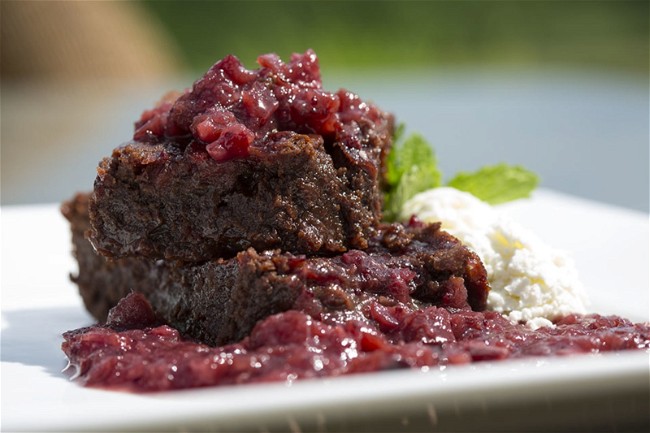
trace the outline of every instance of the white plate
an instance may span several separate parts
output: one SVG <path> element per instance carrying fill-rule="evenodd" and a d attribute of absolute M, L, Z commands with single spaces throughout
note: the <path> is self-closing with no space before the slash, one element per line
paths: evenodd
<path fill-rule="evenodd" d="M 139 395 L 82 388 L 60 373 L 66 363 L 60 348 L 62 332 L 92 323 L 67 276 L 76 267 L 71 257 L 68 227 L 55 205 L 2 207 L 2 384 L 2 431 L 174 430 L 301 429 L 326 431 L 371 429 L 382 430 L 443 428 L 515 430 L 525 428 L 648 427 L 649 353 L 641 352 L 490 363 L 428 371 L 395 371 L 296 383 L 226 387 L 148 395 Z M 531 200 L 523 200 L 503 207 L 553 245 L 572 252 L 592 300 L 592 312 L 621 315 L 636 321 L 648 321 L 649 290 L 648 215 L 574 198 L 543 189 Z"/>

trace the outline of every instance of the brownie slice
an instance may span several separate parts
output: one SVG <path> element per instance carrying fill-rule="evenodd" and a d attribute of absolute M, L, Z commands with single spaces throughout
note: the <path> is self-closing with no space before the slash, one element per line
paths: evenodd
<path fill-rule="evenodd" d="M 331 257 L 310 257 L 272 250 L 258 252 L 251 248 L 241 252 L 231 259 L 220 259 L 200 264 L 184 264 L 180 262 L 131 257 L 113 260 L 97 255 L 83 235 L 89 228 L 85 195 L 79 195 L 63 206 L 63 213 L 71 222 L 75 255 L 79 263 L 79 274 L 73 277 L 88 309 L 99 321 L 104 321 L 109 310 L 124 296 L 132 292 L 143 293 L 159 316 L 182 333 L 203 342 L 214 345 L 236 341 L 248 334 L 257 321 L 273 314 L 292 309 L 300 310 L 320 320 L 343 323 L 350 319 L 383 321 L 391 322 L 381 308 L 398 309 L 404 305 L 412 308 L 433 305 L 454 309 L 484 310 L 489 289 L 484 268 L 478 257 L 436 224 L 423 224 L 414 220 L 408 225 L 380 225 L 375 236 L 370 239 L 367 251 L 353 250 Z"/>
<path fill-rule="evenodd" d="M 90 204 L 91 229 L 90 238 L 98 252 L 109 257 L 137 256 L 194 262 L 230 257 L 252 246 L 258 251 L 276 248 L 298 254 L 337 254 L 352 248 L 365 249 L 381 219 L 382 198 L 381 190 L 385 159 L 392 142 L 393 117 L 344 89 L 334 93 L 323 90 L 316 55 L 309 51 L 285 64 L 273 54 L 259 57 L 260 68 L 253 71 L 246 70 L 236 58 L 229 56 L 216 64 L 184 94 L 167 94 L 153 110 L 146 110 L 137 123 L 133 141 L 119 147 L 100 164 Z"/>
<path fill-rule="evenodd" d="M 345 170 L 336 168 L 320 137 L 284 132 L 275 134 L 264 143 L 264 147 L 253 146 L 248 157 L 216 163 L 204 152 L 194 152 L 190 147 L 183 151 L 171 143 L 148 144 L 133 142 L 114 150 L 112 157 L 101 162 L 90 207 L 92 222 L 91 240 L 99 252 L 108 256 L 140 256 L 198 262 L 221 257 L 231 257 L 250 246 L 260 250 L 277 248 L 298 253 L 333 253 L 345 251 L 349 247 L 364 248 L 380 218 L 381 197 L 376 183 L 377 173 L 360 171 L 353 177 L 354 187 L 347 181 Z"/>

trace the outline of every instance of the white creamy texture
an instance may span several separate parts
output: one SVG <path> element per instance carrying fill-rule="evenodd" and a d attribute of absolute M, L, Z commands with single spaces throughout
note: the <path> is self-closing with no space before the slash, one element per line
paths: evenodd
<path fill-rule="evenodd" d="M 550 247 L 530 231 L 498 212 L 498 210 L 467 193 L 448 187 L 442 187 L 426 191 L 415 196 L 406 203 L 402 210 L 402 217 L 407 218 L 414 214 L 426 222 L 441 221 L 443 229 L 455 236 L 479 255 L 485 265 L 491 287 L 488 299 L 488 308 L 501 313 L 514 322 L 526 322 L 529 327 L 552 326 L 551 319 L 570 313 L 585 313 L 587 300 L 585 292 L 573 263 L 566 254 Z"/>

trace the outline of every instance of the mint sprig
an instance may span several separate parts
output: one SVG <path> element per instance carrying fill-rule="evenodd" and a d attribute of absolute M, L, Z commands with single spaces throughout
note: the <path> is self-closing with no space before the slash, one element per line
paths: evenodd
<path fill-rule="evenodd" d="M 400 125 L 396 130 L 393 147 L 387 158 L 386 181 L 384 208 L 384 218 L 388 221 L 396 221 L 399 217 L 404 203 L 417 194 L 432 188 L 442 186 L 442 175 L 433 149 L 420 134 L 412 134 L 404 140 L 404 125 Z M 472 194 L 489 204 L 497 204 L 521 198 L 529 197 L 531 192 L 536 188 L 539 182 L 538 176 L 525 168 L 503 163 L 491 166 L 486 166 L 472 173 L 466 172 L 457 173 L 446 185 Z"/>

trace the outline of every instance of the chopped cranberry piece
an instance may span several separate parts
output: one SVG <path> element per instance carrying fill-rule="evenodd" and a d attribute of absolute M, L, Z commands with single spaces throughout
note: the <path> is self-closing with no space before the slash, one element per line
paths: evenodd
<path fill-rule="evenodd" d="M 225 129 L 232 124 L 239 123 L 235 117 L 231 112 L 220 109 L 216 109 L 204 114 L 195 117 L 191 129 L 194 136 L 206 143 L 211 143 L 217 140 Z"/>
<path fill-rule="evenodd" d="M 168 120 L 169 111 L 175 102 L 182 94 L 178 92 L 167 92 L 156 105 L 153 109 L 144 111 L 141 116 L 140 120 L 135 125 L 134 141 L 155 142 L 157 138 L 164 136 L 166 127 Z"/>
<path fill-rule="evenodd" d="M 222 130 L 218 139 L 206 146 L 206 150 L 215 161 L 225 161 L 233 158 L 244 157 L 248 155 L 248 150 L 255 137 L 253 133 L 243 125 L 238 123 L 234 123 Z"/>
<path fill-rule="evenodd" d="M 387 307 L 375 302 L 373 302 L 370 307 L 370 316 L 378 325 L 380 330 L 385 333 L 393 331 L 397 329 L 400 324 L 397 311 L 395 311 L 395 307 Z"/>
<path fill-rule="evenodd" d="M 255 82 L 251 87 L 242 92 L 242 103 L 245 110 L 248 115 L 251 126 L 260 127 L 267 123 L 268 120 L 278 107 L 279 103 L 272 92 L 265 86 L 259 82 Z"/>
<path fill-rule="evenodd" d="M 131 293 L 121 300 L 109 313 L 107 319 L 107 325 L 115 329 L 129 329 L 147 326 L 153 326 L 160 323 L 155 314 L 150 304 L 142 294 L 138 293 Z"/>
<path fill-rule="evenodd" d="M 235 56 L 229 55 L 212 67 L 223 70 L 228 77 L 236 84 L 241 86 L 249 83 L 255 79 L 256 75 L 254 72 L 247 70 Z"/>

